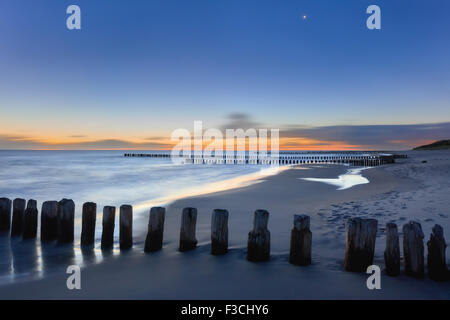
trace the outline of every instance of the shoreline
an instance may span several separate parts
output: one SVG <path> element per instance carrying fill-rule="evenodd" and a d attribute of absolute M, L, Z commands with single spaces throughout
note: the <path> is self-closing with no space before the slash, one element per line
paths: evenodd
<path fill-rule="evenodd" d="M 401 207 L 403 203 L 409 204 L 411 195 L 429 196 L 429 190 L 423 190 L 423 178 L 409 174 L 402 175 L 402 171 L 415 173 L 416 163 L 377 167 L 362 172 L 371 182 L 337 192 L 336 187 L 322 183 L 302 181 L 297 178 L 310 176 L 327 178 L 341 174 L 343 166 L 323 165 L 315 170 L 313 164 L 309 170 L 294 167 L 249 186 L 176 200 L 167 206 L 163 251 L 145 255 L 142 251 L 142 239 L 135 242 L 132 252 L 121 253 L 101 263 L 82 269 L 82 291 L 68 291 L 65 285 L 67 275 L 63 272 L 39 280 L 0 286 L 0 297 L 8 299 L 24 298 L 37 299 L 236 299 L 450 299 L 449 283 L 437 283 L 427 278 L 419 280 L 410 278 L 403 274 L 396 278 L 389 277 L 382 273 L 382 290 L 368 291 L 365 285 L 367 277 L 364 273 L 351 273 L 343 271 L 343 263 L 345 247 L 345 219 L 351 216 L 377 217 L 379 225 L 374 263 L 384 267 L 383 255 L 384 241 L 383 227 L 386 221 L 395 221 L 401 225 L 405 210 Z M 290 231 L 294 214 L 309 214 L 311 218 L 311 229 L 313 236 L 313 265 L 306 267 L 293 266 L 288 263 Z M 271 233 L 271 260 L 264 263 L 250 263 L 245 259 L 247 235 L 252 226 L 253 211 L 262 207 L 270 212 L 269 229 Z M 210 217 L 212 209 L 227 208 L 230 213 L 229 254 L 216 258 L 210 255 Z M 184 253 L 178 252 L 179 220 L 182 207 L 192 206 L 198 208 L 197 232 L 198 246 L 196 250 Z M 448 217 L 438 221 L 433 215 L 433 221 L 425 221 L 431 217 L 421 217 L 426 241 L 429 236 L 429 228 L 435 221 L 443 224 L 447 237 L 449 232 Z M 431 188 L 437 192 L 436 182 L 431 181 Z M 418 218 L 411 214 L 410 219 Z"/>
<path fill-rule="evenodd" d="M 140 210 L 147 209 L 154 206 L 167 206 L 178 200 L 217 193 L 235 189 L 244 188 L 260 182 L 266 177 L 276 175 L 286 170 L 290 170 L 288 166 L 279 166 L 281 167 L 270 168 L 261 168 L 258 172 L 248 173 L 236 177 L 208 183 L 198 188 L 190 188 L 190 191 L 183 191 L 169 196 L 141 202 L 132 206 L 136 210 Z"/>

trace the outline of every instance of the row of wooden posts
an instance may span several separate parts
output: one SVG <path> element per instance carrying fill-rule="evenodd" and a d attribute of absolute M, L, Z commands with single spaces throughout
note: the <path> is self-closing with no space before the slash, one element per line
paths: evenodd
<path fill-rule="evenodd" d="M 376 219 L 350 218 L 347 222 L 347 240 L 344 265 L 346 271 L 364 272 L 373 262 L 378 224 Z M 60 243 L 70 243 L 74 241 L 74 225 L 75 203 L 69 199 L 58 201 L 47 201 L 43 203 L 41 214 L 41 241 L 52 241 L 56 240 Z M 16 199 L 12 202 L 6 198 L 0 198 L 0 232 L 11 232 L 11 236 L 21 236 L 25 239 L 36 238 L 38 213 L 36 200 L 29 200 L 25 207 L 25 199 Z M 404 268 L 407 275 L 420 278 L 424 276 L 424 236 L 420 223 L 412 221 L 403 225 L 403 240 Z M 289 263 L 303 266 L 311 264 L 312 236 L 310 229 L 310 217 L 306 215 L 294 215 L 293 228 L 291 232 Z M 247 257 L 248 261 L 267 261 L 270 257 L 270 233 L 268 229 L 269 211 L 259 209 L 254 212 L 253 228 L 248 235 Z M 449 275 L 445 256 L 446 244 L 442 227 L 436 224 L 427 243 L 428 248 L 427 267 L 430 278 L 440 281 L 449 280 Z M 228 210 L 216 209 L 212 212 L 211 229 L 211 255 L 221 255 L 228 253 Z M 144 248 L 144 252 L 153 252 L 162 249 L 165 215 L 165 207 L 151 207 L 149 216 L 148 231 Z M 384 254 L 386 273 L 391 276 L 400 275 L 400 247 L 397 225 L 389 222 L 386 226 L 386 248 Z M 197 245 L 196 232 L 197 208 L 184 208 L 182 212 L 179 246 L 179 251 L 186 251 L 195 249 Z M 85 202 L 82 209 L 82 221 L 81 246 L 94 246 L 97 203 Z M 131 205 L 121 205 L 120 210 L 120 250 L 132 248 L 132 223 L 133 209 Z M 114 243 L 115 207 L 106 205 L 103 209 L 101 248 L 106 249 L 112 248 Z M 11 202 L 12 206 L 12 227 L 11 224 Z"/>
<path fill-rule="evenodd" d="M 378 223 L 376 219 L 350 218 L 347 222 L 347 240 L 344 266 L 347 271 L 365 271 L 373 262 Z M 411 221 L 403 225 L 403 246 L 404 270 L 407 275 L 418 278 L 423 278 L 425 273 L 424 260 L 424 235 L 420 223 L 415 221 Z M 446 246 L 443 229 L 441 226 L 436 224 L 433 228 L 427 246 L 428 250 L 427 263 L 428 276 L 434 280 L 441 281 L 448 280 L 450 275 L 447 267 L 445 254 Z M 399 276 L 401 262 L 400 253 L 400 243 L 397 225 L 394 223 L 387 223 L 385 232 L 386 236 L 386 245 L 384 253 L 384 257 L 386 273 L 391 276 Z"/>

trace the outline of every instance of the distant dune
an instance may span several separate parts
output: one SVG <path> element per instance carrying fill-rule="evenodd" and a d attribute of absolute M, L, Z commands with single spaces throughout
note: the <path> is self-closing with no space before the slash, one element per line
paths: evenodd
<path fill-rule="evenodd" d="M 443 150 L 450 149 L 450 140 L 441 140 L 431 144 L 420 146 L 413 149 L 414 150 Z"/>

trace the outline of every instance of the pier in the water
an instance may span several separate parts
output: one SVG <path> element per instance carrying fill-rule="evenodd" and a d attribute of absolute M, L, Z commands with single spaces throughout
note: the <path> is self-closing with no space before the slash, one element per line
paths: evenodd
<path fill-rule="evenodd" d="M 171 158 L 176 157 L 181 163 L 192 164 L 238 164 L 265 165 L 278 164 L 282 165 L 297 164 L 317 164 L 321 163 L 336 164 L 347 164 L 355 166 L 377 166 L 385 164 L 394 163 L 396 158 L 406 158 L 408 155 L 403 155 L 374 152 L 334 152 L 330 153 L 320 152 L 281 152 L 277 154 L 272 154 L 268 153 L 264 154 L 256 153 L 251 154 L 247 153 L 244 154 L 236 152 L 225 152 L 222 154 L 213 155 L 193 154 L 185 154 L 173 155 L 169 153 L 124 153 L 125 157 Z"/>

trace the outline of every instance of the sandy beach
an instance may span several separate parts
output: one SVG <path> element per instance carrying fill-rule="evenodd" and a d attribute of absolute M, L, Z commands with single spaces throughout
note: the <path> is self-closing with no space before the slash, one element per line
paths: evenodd
<path fill-rule="evenodd" d="M 105 258 L 104 262 L 82 269 L 82 290 L 68 290 L 66 286 L 67 275 L 62 271 L 39 279 L 0 286 L 0 299 L 450 299 L 450 283 L 438 283 L 428 278 L 414 279 L 402 274 L 398 277 L 389 277 L 382 271 L 381 290 L 368 290 L 366 286 L 367 275 L 363 273 L 353 273 L 342 271 L 345 248 L 345 221 L 350 217 L 370 217 L 378 220 L 378 230 L 374 263 L 384 269 L 383 253 L 385 246 L 384 227 L 388 221 L 397 223 L 400 231 L 403 224 L 411 219 L 421 222 L 427 242 L 432 227 L 437 223 L 444 228 L 447 244 L 450 238 L 450 151 L 424 151 L 420 152 L 408 152 L 409 159 L 401 159 L 395 164 L 366 169 L 362 173 L 370 182 L 339 191 L 336 186 L 314 181 L 307 181 L 300 178 L 335 178 L 347 171 L 348 167 L 337 165 L 303 165 L 294 167 L 245 187 L 177 200 L 167 206 L 163 251 L 145 255 L 142 251 L 145 234 L 135 235 L 134 250 Z M 288 263 L 290 233 L 294 214 L 306 214 L 311 216 L 311 229 L 313 236 L 312 265 L 305 267 L 294 266 Z M 252 226 L 253 212 L 260 208 L 270 211 L 269 228 L 271 235 L 271 260 L 263 263 L 251 263 L 246 260 L 246 246 L 248 233 Z M 221 208 L 229 210 L 229 253 L 224 256 L 210 256 L 210 222 L 212 209 Z M 198 249 L 183 253 L 177 252 L 181 210 L 185 207 L 196 207 L 198 211 L 197 229 Z M 447 264 L 450 255 L 447 249 Z"/>

